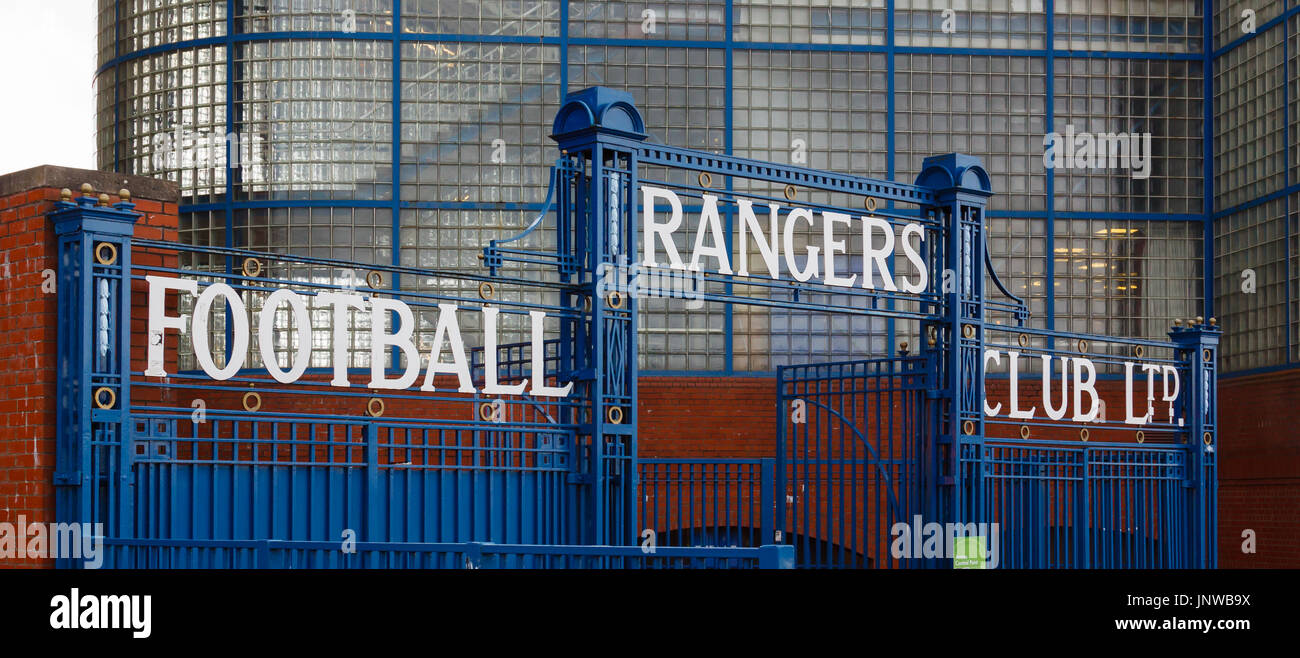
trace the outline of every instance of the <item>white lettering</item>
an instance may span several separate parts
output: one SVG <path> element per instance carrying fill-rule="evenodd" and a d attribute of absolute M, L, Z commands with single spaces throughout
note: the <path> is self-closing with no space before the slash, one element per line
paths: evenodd
<path fill-rule="evenodd" d="M 149 285 L 148 309 L 147 368 L 143 375 L 157 377 L 167 377 L 164 361 L 164 330 L 175 329 L 183 335 L 186 331 L 185 320 L 181 317 L 166 316 L 164 306 L 168 290 L 188 291 L 191 295 L 197 294 L 198 281 L 149 275 L 145 277 Z"/>
<path fill-rule="evenodd" d="M 309 313 L 306 304 L 301 295 L 295 293 L 288 289 L 282 288 L 269 295 L 259 313 L 258 326 L 259 348 L 263 363 L 273 378 L 279 383 L 293 383 L 304 373 L 310 362 L 311 348 L 311 329 Z M 297 348 L 291 369 L 287 372 L 280 369 L 274 347 L 275 315 L 281 303 L 289 302 L 297 332 Z"/>
<path fill-rule="evenodd" d="M 682 222 L 682 203 L 674 192 L 661 188 L 642 185 L 643 207 L 641 220 L 644 226 L 644 244 L 645 256 L 642 264 L 649 267 L 659 267 L 655 256 L 657 239 L 661 242 L 669 259 L 671 268 L 680 269 L 684 267 L 672 238 L 672 232 L 678 229 Z M 655 222 L 655 202 L 659 199 L 667 200 L 671 208 L 671 216 L 667 223 L 660 224 Z"/>
<path fill-rule="evenodd" d="M 418 352 L 411 338 L 414 327 L 413 313 L 408 305 L 398 300 L 379 298 L 372 298 L 371 303 L 371 380 L 368 387 L 378 389 L 406 389 L 418 378 L 420 361 Z M 389 346 L 396 346 L 407 356 L 407 366 L 402 376 L 396 379 L 390 379 L 385 376 L 386 352 Z M 397 324 L 397 332 L 390 334 L 385 331 L 386 321 L 390 311 L 396 314 Z M 400 362 L 394 357 L 394 368 L 398 367 Z"/>
<path fill-rule="evenodd" d="M 804 208 L 798 208 L 793 210 L 787 215 L 784 227 L 784 250 L 787 268 L 797 281 L 805 282 L 818 275 L 818 263 L 817 258 L 820 248 L 812 246 L 806 247 L 807 257 L 804 270 L 800 270 L 793 251 L 794 247 L 794 233 L 797 222 L 801 219 L 806 220 L 811 227 L 814 223 L 814 217 L 812 211 Z"/>
<path fill-rule="evenodd" d="M 456 374 L 460 385 L 458 391 L 462 393 L 475 393 L 456 314 L 458 309 L 457 305 L 439 303 L 439 317 L 432 348 L 430 353 L 428 369 L 421 390 L 426 391 L 436 391 L 433 383 L 436 373 Z M 450 339 L 453 363 L 445 364 L 440 362 L 442 343 Z"/>
<path fill-rule="evenodd" d="M 242 366 L 246 356 L 249 340 L 248 318 L 245 305 L 238 293 L 226 283 L 212 283 L 199 296 L 194 307 L 192 339 L 196 359 L 206 374 L 215 380 L 222 381 L 231 378 Z M 229 350 L 230 357 L 225 367 L 218 369 L 214 362 L 209 345 L 208 321 L 212 304 L 218 295 L 224 297 L 231 310 L 229 325 L 232 330 L 233 344 Z"/>

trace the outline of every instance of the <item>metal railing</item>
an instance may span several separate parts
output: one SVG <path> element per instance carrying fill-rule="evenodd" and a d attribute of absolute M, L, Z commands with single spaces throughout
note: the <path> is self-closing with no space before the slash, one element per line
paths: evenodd
<path fill-rule="evenodd" d="M 107 552 L 103 566 L 109 568 L 187 569 L 229 568 L 316 569 L 364 568 L 459 569 L 681 569 L 702 568 L 761 569 L 788 569 L 794 567 L 794 547 L 774 545 L 737 548 L 704 548 L 573 545 L 529 545 L 476 542 L 455 543 L 359 542 L 349 547 L 339 542 L 263 540 L 159 540 L 110 538 L 104 541 Z"/>
<path fill-rule="evenodd" d="M 641 458 L 638 463 L 639 485 L 639 514 L 642 539 L 647 539 L 644 530 L 653 530 L 655 543 L 660 546 L 711 546 L 754 547 L 776 541 L 773 500 L 775 488 L 775 460 L 770 458 L 754 459 Z"/>

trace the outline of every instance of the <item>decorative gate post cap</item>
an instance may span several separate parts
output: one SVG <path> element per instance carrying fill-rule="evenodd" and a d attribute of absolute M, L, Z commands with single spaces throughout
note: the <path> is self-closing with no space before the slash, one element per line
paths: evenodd
<path fill-rule="evenodd" d="M 72 200 L 61 200 L 54 203 L 55 209 L 47 215 L 54 225 L 56 234 L 61 235 L 77 231 L 87 231 L 113 235 L 131 236 L 134 232 L 134 225 L 142 215 L 134 211 L 135 204 L 130 202 L 130 192 L 125 189 L 119 191 L 122 201 L 110 205 L 107 201 L 109 197 L 105 192 L 98 197 L 93 195 L 93 189 L 88 183 L 82 186 L 82 195 Z"/>
<path fill-rule="evenodd" d="M 1196 342 L 1197 340 L 1211 344 L 1218 344 L 1219 338 L 1223 333 L 1222 327 L 1218 326 L 1216 318 L 1210 318 L 1216 322 L 1209 324 L 1196 324 L 1193 320 L 1189 320 L 1185 325 L 1176 321 L 1173 327 L 1169 329 L 1168 335 L 1173 342 L 1180 343 Z"/>
<path fill-rule="evenodd" d="M 916 185 L 936 190 L 944 190 L 959 189 L 963 191 L 977 193 L 988 196 L 992 194 L 990 178 L 978 157 L 957 153 L 926 157 L 921 171 L 916 180 Z"/>
<path fill-rule="evenodd" d="M 644 122 L 639 112 L 635 107 L 633 98 L 629 93 L 600 86 L 585 89 L 568 95 L 554 121 L 552 139 L 559 141 L 560 136 L 596 129 L 639 140 L 646 139 Z"/>

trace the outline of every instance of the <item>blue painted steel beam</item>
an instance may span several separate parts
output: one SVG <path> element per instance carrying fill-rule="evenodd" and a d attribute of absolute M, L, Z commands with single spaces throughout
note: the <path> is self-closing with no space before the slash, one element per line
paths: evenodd
<path fill-rule="evenodd" d="M 1213 4 L 1211 0 L 1205 0 L 1203 4 L 1203 30 L 1205 42 L 1202 68 L 1204 97 L 1203 112 L 1203 132 L 1204 211 L 1203 238 L 1203 314 L 1207 317 L 1214 317 L 1214 232 L 1213 228 L 1214 210 L 1215 171 L 1214 166 L 1214 85 L 1212 48 L 1213 44 Z"/>
<path fill-rule="evenodd" d="M 1055 295 L 1055 220 L 1056 216 L 1055 199 L 1055 179 L 1053 167 L 1046 167 L 1045 172 L 1046 202 L 1044 283 L 1045 287 L 1045 321 L 1047 329 L 1054 329 L 1056 324 Z M 1055 50 L 1050 50 L 1045 57 L 1045 128 L 1047 133 L 1054 133 L 1055 107 Z M 1054 49 L 1055 29 L 1055 11 L 1054 0 L 1044 0 L 1044 8 L 1046 17 L 1045 40 L 1049 49 Z"/>

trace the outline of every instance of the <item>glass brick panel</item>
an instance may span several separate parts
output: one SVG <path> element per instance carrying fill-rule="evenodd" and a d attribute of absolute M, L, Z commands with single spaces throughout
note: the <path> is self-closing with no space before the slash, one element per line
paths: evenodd
<path fill-rule="evenodd" d="M 1284 26 L 1277 26 L 1216 59 L 1214 87 L 1215 209 L 1222 210 L 1281 189 L 1285 183 L 1285 157 L 1282 131 L 1284 86 L 1282 37 Z"/>
<path fill-rule="evenodd" d="M 1054 252 L 1056 329 L 1073 332 L 1165 340 L 1173 321 L 1202 315 L 1203 302 L 1202 227 L 1200 222 L 1133 220 L 1065 220 L 1058 217 L 1055 222 Z"/>
<path fill-rule="evenodd" d="M 1217 320 L 1225 332 L 1221 342 L 1220 361 L 1224 371 L 1246 370 L 1286 363 L 1287 325 L 1286 212 L 1287 199 L 1283 197 L 1215 220 L 1215 283 Z"/>
<path fill-rule="evenodd" d="M 895 23 L 896 45 L 905 46 L 1002 48 L 1041 49 L 1045 47 L 1047 19 L 1042 0 L 895 0 Z"/>
<path fill-rule="evenodd" d="M 737 42 L 807 43 L 814 44 L 885 44 L 887 30 L 886 0 L 734 0 L 734 37 Z"/>
<path fill-rule="evenodd" d="M 1183 213 L 1202 213 L 1204 201 L 1203 144 L 1203 63 L 1177 60 L 1097 58 L 1071 58 L 1056 60 L 1054 132 L 1060 135 L 1061 159 L 1055 163 L 1055 208 L 1059 211 Z M 1044 153 L 1045 142 L 1035 151 Z"/>

